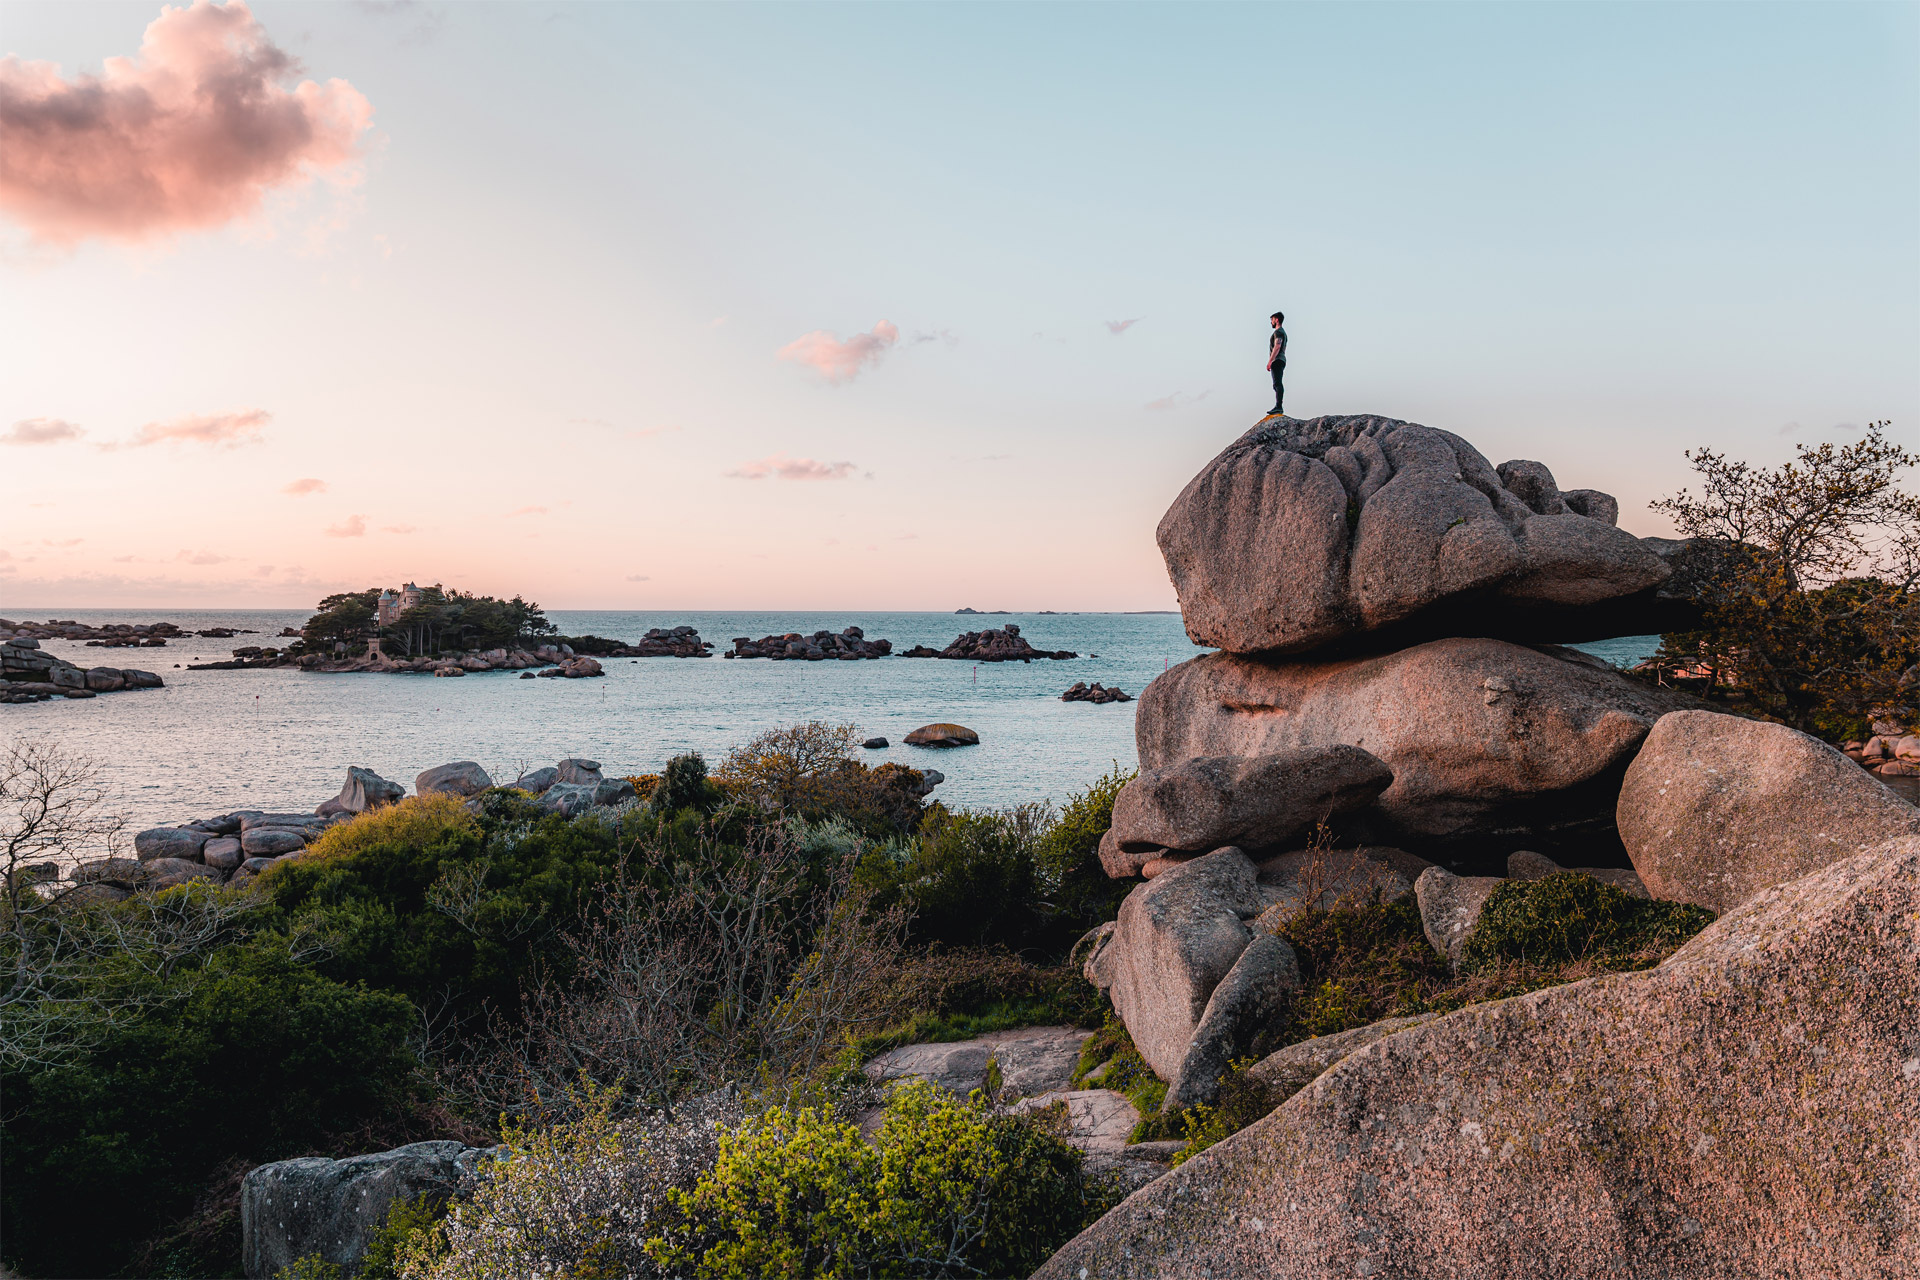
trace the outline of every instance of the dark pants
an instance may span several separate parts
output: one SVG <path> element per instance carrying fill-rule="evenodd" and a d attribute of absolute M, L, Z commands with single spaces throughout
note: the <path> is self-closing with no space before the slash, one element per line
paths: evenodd
<path fill-rule="evenodd" d="M 1285 363 L 1283 359 L 1274 363 L 1271 370 L 1274 398 L 1273 412 L 1280 413 L 1283 403 L 1283 379 L 1285 368 Z"/>

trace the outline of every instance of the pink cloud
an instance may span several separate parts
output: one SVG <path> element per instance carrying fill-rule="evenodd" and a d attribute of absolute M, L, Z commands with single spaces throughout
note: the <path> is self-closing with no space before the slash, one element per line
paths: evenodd
<path fill-rule="evenodd" d="M 844 461 L 828 463 L 806 458 L 790 458 L 783 453 L 777 453 L 766 458 L 747 462 L 735 469 L 724 473 L 728 477 L 755 480 L 773 477 L 790 480 L 836 480 L 845 479 L 856 470 L 856 464 Z"/>
<path fill-rule="evenodd" d="M 42 417 L 17 421 L 8 431 L 0 434 L 0 444 L 17 445 L 47 444 L 80 438 L 84 433 L 80 427 L 60 419 Z"/>
<path fill-rule="evenodd" d="M 229 562 L 235 558 L 207 551 L 195 553 L 182 549 L 175 557 L 176 561 L 198 566 L 210 566 Z"/>
<path fill-rule="evenodd" d="M 876 364 L 898 340 L 899 330 L 892 322 L 881 319 L 870 332 L 854 334 L 842 343 L 835 334 L 822 330 L 810 332 L 779 350 L 778 358 L 809 365 L 834 384 L 852 380 L 865 368 Z"/>
<path fill-rule="evenodd" d="M 166 8 L 146 29 L 138 56 L 105 59 L 102 75 L 64 78 L 56 64 L 0 57 L 0 130 L 8 139 L 0 154 L 0 207 L 42 242 L 69 245 L 92 236 L 139 240 L 183 230 L 216 226 L 257 211 L 266 192 L 323 174 L 350 186 L 361 136 L 370 126 L 372 106 L 344 79 L 285 86 L 300 69 L 295 59 L 274 44 L 242 0 L 221 4 L 198 0 L 188 8 Z"/>
<path fill-rule="evenodd" d="M 544 515 L 549 513 L 549 508 L 545 506 L 523 506 L 507 513 L 509 518 L 533 515 Z"/>
<path fill-rule="evenodd" d="M 343 523 L 327 527 L 325 532 L 328 537 L 363 537 L 366 532 L 366 520 L 363 515 L 355 514 L 349 516 Z"/>
<path fill-rule="evenodd" d="M 189 415 L 166 422 L 148 423 L 141 427 L 129 442 L 132 446 L 141 447 L 166 442 L 176 443 L 187 442 L 233 447 L 260 441 L 259 431 L 271 420 L 272 414 L 258 408 L 213 415 Z"/>
<path fill-rule="evenodd" d="M 399 535 L 409 534 L 416 531 L 417 526 L 405 524 L 382 526 L 380 531 L 385 533 Z"/>
<path fill-rule="evenodd" d="M 1139 322 L 1143 318 L 1138 317 L 1119 321 L 1105 321 L 1106 326 L 1111 335 L 1118 336 Z"/>
<path fill-rule="evenodd" d="M 305 496 L 318 493 L 324 493 L 328 487 L 325 481 L 315 478 L 300 478 L 283 487 L 282 492 L 292 496 Z"/>

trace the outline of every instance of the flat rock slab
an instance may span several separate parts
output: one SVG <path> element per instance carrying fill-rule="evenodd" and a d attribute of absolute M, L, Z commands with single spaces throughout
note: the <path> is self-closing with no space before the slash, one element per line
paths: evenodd
<path fill-rule="evenodd" d="M 1023 1100 L 1010 1109 L 1017 1112 L 1042 1109 L 1062 1101 L 1067 1107 L 1067 1142 L 1086 1153 L 1117 1154 L 1127 1147 L 1129 1137 L 1142 1118 L 1130 1100 L 1123 1094 L 1107 1089 L 1053 1090 Z"/>
<path fill-rule="evenodd" d="M 1736 1277 L 1909 1277 L 1920 1273 L 1920 1145 L 1920 846 L 1920 838 L 1905 838 L 1763 891 L 1710 925 L 1660 966 L 1480 1004 L 1395 1032 L 1342 1060 L 1266 1118 L 1200 1154 L 1132 1196 L 1038 1270 L 1040 1280 L 1155 1276 L 1420 1277 L 1532 1280 L 1606 1276 L 1714 1280 Z"/>
<path fill-rule="evenodd" d="M 973 1040 L 903 1046 L 877 1056 L 864 1066 L 866 1076 L 877 1083 L 903 1079 L 925 1079 L 962 1096 L 985 1086 L 991 1061 L 999 1064 L 1002 1088 L 1007 1095 L 1022 1097 L 1069 1089 L 1081 1047 L 1092 1032 L 1068 1027 L 1035 1027 L 989 1033 Z"/>

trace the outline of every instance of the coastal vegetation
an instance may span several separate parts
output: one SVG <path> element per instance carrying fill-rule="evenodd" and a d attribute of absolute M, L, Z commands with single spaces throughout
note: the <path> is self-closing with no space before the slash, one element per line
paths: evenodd
<path fill-rule="evenodd" d="M 420 598 L 383 626 L 378 619 L 381 588 L 331 595 L 319 601 L 318 610 L 302 627 L 306 649 L 329 650 L 338 642 L 356 653 L 375 637 L 390 642 L 406 656 L 439 652 L 446 649 L 483 650 L 524 642 L 547 641 L 556 636 L 557 628 L 547 620 L 539 606 L 516 596 L 506 600 L 434 586 L 417 590 Z"/>
<path fill-rule="evenodd" d="M 1655 503 L 1690 538 L 1706 540 L 1685 570 L 1702 615 L 1698 629 L 1666 635 L 1656 665 L 1692 674 L 1709 696 L 1728 700 L 1741 709 L 1835 741 L 1868 737 L 1867 722 L 1877 710 L 1908 718 L 1920 710 L 1920 496 L 1901 489 L 1898 478 L 1920 458 L 1885 437 L 1885 422 L 1875 422 L 1857 442 L 1798 447 L 1796 459 L 1775 468 L 1757 467 L 1703 447 L 1686 455 L 1700 478 L 1700 492 L 1685 490 Z"/>

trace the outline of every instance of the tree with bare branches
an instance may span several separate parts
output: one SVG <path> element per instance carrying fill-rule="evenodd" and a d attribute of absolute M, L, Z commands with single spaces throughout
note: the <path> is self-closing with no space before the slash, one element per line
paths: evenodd
<path fill-rule="evenodd" d="M 1920 695 L 1920 497 L 1899 486 L 1900 473 L 1920 462 L 1920 457 L 1886 438 L 1886 422 L 1874 422 L 1858 442 L 1798 447 L 1796 459 L 1774 469 L 1759 468 L 1705 448 L 1686 454 L 1702 481 L 1698 494 L 1688 489 L 1653 503 L 1689 537 L 1708 540 L 1716 553 L 1702 558 L 1698 593 L 1704 621 L 1700 630 L 1666 636 L 1658 662 L 1707 671 L 1710 685 L 1729 685 L 1757 711 L 1805 731 L 1839 730 L 1878 708 L 1910 716 Z"/>

